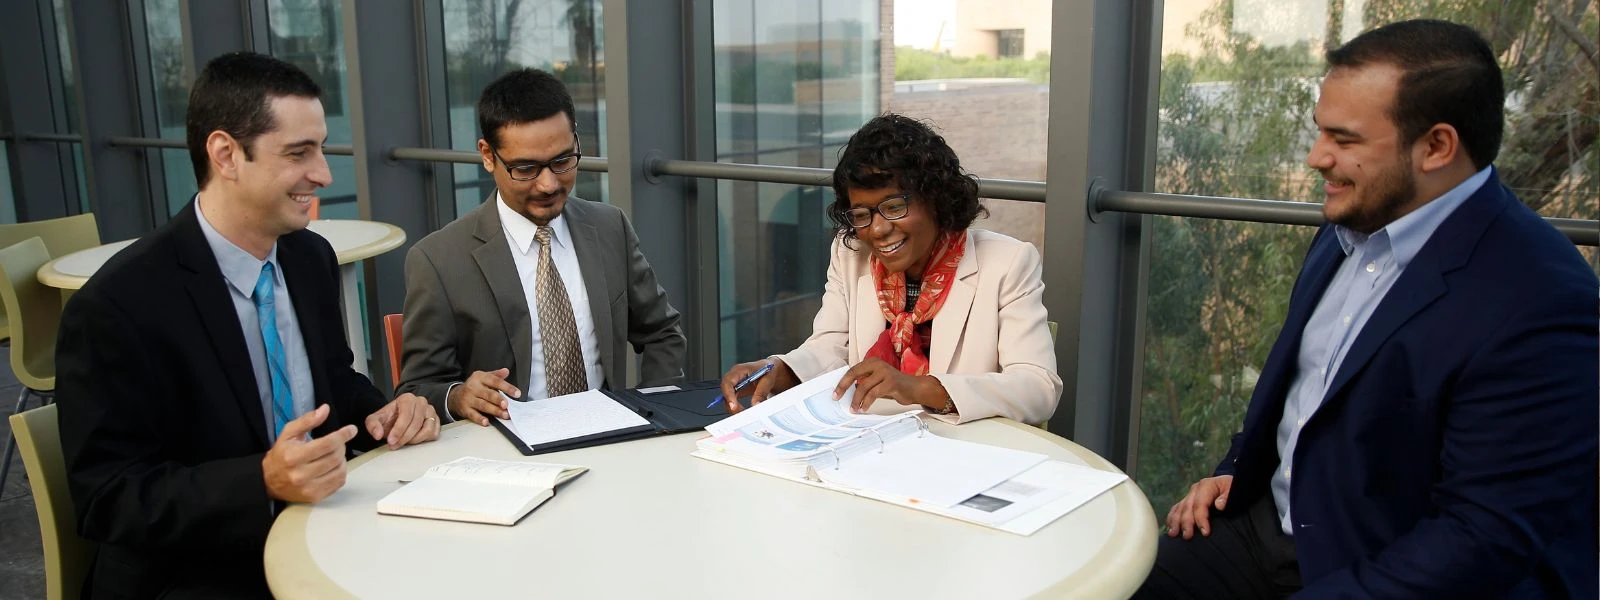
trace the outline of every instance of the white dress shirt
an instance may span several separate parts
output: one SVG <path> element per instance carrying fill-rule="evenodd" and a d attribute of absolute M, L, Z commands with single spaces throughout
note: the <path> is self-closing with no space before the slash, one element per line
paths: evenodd
<path fill-rule="evenodd" d="M 512 383 L 523 390 L 523 399 L 537 400 L 549 397 L 536 291 L 539 246 L 535 238 L 537 225 L 508 207 L 497 193 L 495 200 L 504 233 L 521 281 L 529 311 L 532 340 L 529 381 Z M 599 361 L 599 345 L 585 283 L 583 279 L 569 229 L 564 216 L 558 216 L 548 224 L 553 231 L 551 243 L 551 258 L 567 292 L 578 333 L 588 388 L 597 390 L 603 383 L 603 371 Z"/>

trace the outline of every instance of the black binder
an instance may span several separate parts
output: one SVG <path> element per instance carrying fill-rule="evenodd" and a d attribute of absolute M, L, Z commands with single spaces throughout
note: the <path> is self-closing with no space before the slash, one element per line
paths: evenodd
<path fill-rule="evenodd" d="M 530 446 L 498 419 L 488 419 L 522 455 L 528 456 L 628 441 L 649 437 L 698 431 L 710 424 L 728 416 L 726 407 L 722 403 L 710 408 L 705 407 L 721 392 L 719 379 L 677 385 L 678 390 L 649 393 L 643 393 L 636 389 L 599 391 L 648 420 L 649 424 Z"/>

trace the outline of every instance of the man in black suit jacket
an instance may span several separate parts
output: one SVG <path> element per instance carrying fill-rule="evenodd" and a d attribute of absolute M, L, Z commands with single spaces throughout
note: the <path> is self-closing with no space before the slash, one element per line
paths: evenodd
<path fill-rule="evenodd" d="M 91 597 L 266 597 L 262 548 L 274 518 L 286 502 L 319 502 L 344 483 L 347 444 L 368 449 L 386 441 L 391 448 L 438 438 L 438 417 L 426 400 L 406 393 L 388 404 L 367 378 L 351 369 L 352 354 L 341 331 L 336 256 L 325 239 L 305 229 L 314 192 L 332 181 L 321 148 L 327 133 L 316 83 L 292 65 L 264 56 L 240 52 L 213 59 L 193 86 L 187 120 L 189 146 L 201 192 L 171 222 L 116 255 L 71 299 L 62 317 L 57 358 L 61 436 L 80 533 L 100 546 L 84 591 Z"/>

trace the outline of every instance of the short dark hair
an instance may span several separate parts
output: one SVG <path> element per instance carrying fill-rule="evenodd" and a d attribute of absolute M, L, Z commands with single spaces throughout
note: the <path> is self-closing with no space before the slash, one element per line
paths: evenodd
<path fill-rule="evenodd" d="M 504 74 L 485 88 L 477 104 L 477 114 L 481 137 L 492 147 L 499 147 L 498 132 L 505 125 L 536 122 L 564 112 L 575 134 L 577 130 L 574 103 L 565 85 L 551 73 L 531 68 L 524 68 Z"/>
<path fill-rule="evenodd" d="M 977 179 L 963 170 L 955 153 L 941 136 L 923 122 L 899 114 L 887 113 L 872 119 L 853 134 L 842 151 L 832 177 L 835 200 L 829 212 L 839 235 L 847 241 L 855 239 L 857 235 L 845 212 L 850 208 L 848 193 L 850 189 L 880 189 L 895 184 L 931 208 L 940 231 L 958 231 L 967 229 L 978 216 L 987 214 L 978 197 Z"/>
<path fill-rule="evenodd" d="M 303 70 L 282 60 L 253 52 L 235 52 L 220 56 L 207 63 L 192 86 L 186 116 L 186 141 L 198 186 L 204 188 L 210 177 L 206 140 L 211 133 L 220 130 L 230 135 L 242 145 L 246 160 L 250 160 L 250 146 L 257 137 L 271 131 L 277 126 L 270 108 L 270 99 L 291 96 L 320 99 L 321 89 Z"/>
<path fill-rule="evenodd" d="M 1491 47 L 1479 33 L 1470 27 L 1445 21 L 1420 19 L 1397 22 L 1365 32 L 1338 48 L 1328 52 L 1326 58 L 1330 68 L 1352 68 L 1372 64 L 1388 64 L 1398 67 L 1403 73 L 1390 114 L 1404 141 L 1413 142 L 1436 124 L 1443 123 L 1455 128 L 1475 169 L 1486 168 L 1497 156 L 1503 135 L 1505 93 L 1501 70 Z"/>

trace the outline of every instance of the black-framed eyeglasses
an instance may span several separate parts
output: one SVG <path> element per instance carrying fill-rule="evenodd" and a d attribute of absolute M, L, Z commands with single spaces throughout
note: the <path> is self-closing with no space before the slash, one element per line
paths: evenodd
<path fill-rule="evenodd" d="M 538 178 L 544 169 L 548 168 L 552 173 L 563 174 L 571 171 L 576 168 L 581 157 L 581 148 L 580 141 L 574 137 L 574 151 L 556 157 L 548 161 L 541 161 L 531 160 L 513 165 L 506 162 L 498 153 L 497 149 L 491 146 L 491 153 L 503 166 L 507 171 L 510 178 L 516 181 L 530 181 Z"/>
<path fill-rule="evenodd" d="M 889 196 L 874 207 L 856 207 L 843 212 L 846 222 L 855 228 L 863 228 L 869 226 L 872 222 L 874 213 L 880 215 L 886 220 L 897 220 L 906 216 L 911 196 L 908 192 L 892 196 Z"/>

